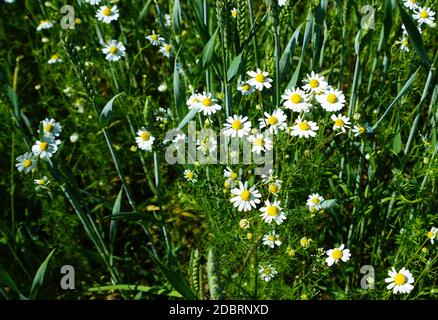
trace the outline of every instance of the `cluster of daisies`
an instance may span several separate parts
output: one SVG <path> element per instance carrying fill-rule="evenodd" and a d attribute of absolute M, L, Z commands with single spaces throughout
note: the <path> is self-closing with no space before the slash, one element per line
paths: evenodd
<path fill-rule="evenodd" d="M 57 151 L 61 141 L 58 139 L 62 129 L 60 124 L 53 119 L 46 118 L 45 120 L 41 121 L 38 131 L 40 138 L 33 145 L 30 152 L 25 153 L 16 158 L 17 163 L 16 164 L 17 170 L 26 174 L 36 172 L 38 165 L 38 161 L 46 161 L 52 157 Z M 36 190 L 45 189 L 50 182 L 46 176 L 42 176 L 37 179 L 33 180 L 36 185 Z"/>
<path fill-rule="evenodd" d="M 420 6 L 417 0 L 404 0 L 404 6 L 409 9 L 412 13 L 412 18 L 418 23 L 417 28 L 421 35 L 422 31 L 421 27 L 428 26 L 434 28 L 436 24 L 435 21 L 435 12 L 428 7 L 424 6 Z M 402 26 L 403 33 L 401 39 L 396 43 L 400 44 L 400 49 L 408 52 L 410 51 L 409 44 L 408 36 L 404 23 Z"/>

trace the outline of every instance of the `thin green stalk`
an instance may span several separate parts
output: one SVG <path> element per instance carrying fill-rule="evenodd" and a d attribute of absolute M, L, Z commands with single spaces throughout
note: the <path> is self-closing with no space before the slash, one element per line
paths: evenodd
<path fill-rule="evenodd" d="M 277 108 L 279 107 L 280 101 L 280 73 L 279 75 L 280 67 L 280 50 L 278 26 L 274 26 L 275 29 L 274 34 L 274 42 L 275 46 L 274 50 L 275 68 L 276 66 L 275 79 L 275 88 L 274 103 Z"/>
<path fill-rule="evenodd" d="M 254 34 L 253 38 L 254 52 L 254 56 L 255 62 L 257 69 L 259 66 L 258 45 L 257 37 L 256 34 Z M 253 26 L 255 21 L 254 18 L 254 14 L 253 9 L 252 0 L 248 0 L 248 4 L 250 17 L 250 25 Z"/>

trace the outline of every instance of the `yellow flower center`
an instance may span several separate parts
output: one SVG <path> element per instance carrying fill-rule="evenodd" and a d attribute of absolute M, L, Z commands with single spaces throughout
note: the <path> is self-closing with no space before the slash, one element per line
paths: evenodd
<path fill-rule="evenodd" d="M 338 249 L 334 249 L 332 253 L 332 258 L 336 260 L 337 260 L 341 259 L 343 255 L 342 251 Z"/>
<path fill-rule="evenodd" d="M 310 129 L 310 128 L 307 122 L 300 122 L 298 125 L 299 129 L 302 129 L 300 130 L 306 131 Z"/>
<path fill-rule="evenodd" d="M 164 46 L 164 50 L 168 52 L 170 52 L 172 47 L 170 44 L 168 44 Z"/>
<path fill-rule="evenodd" d="M 407 281 L 406 276 L 400 273 L 399 273 L 395 276 L 394 281 L 396 284 L 396 285 L 400 286 L 406 283 Z"/>
<path fill-rule="evenodd" d="M 265 79 L 265 76 L 262 74 L 257 74 L 255 78 L 256 81 L 260 83 L 263 83 Z"/>
<path fill-rule="evenodd" d="M 149 140 L 151 136 L 149 132 L 143 132 L 141 135 L 141 139 L 144 141 L 148 141 Z"/>
<path fill-rule="evenodd" d="M 290 96 L 290 100 L 295 104 L 301 103 L 302 102 L 302 98 L 301 95 L 300 95 L 296 93 L 295 93 Z"/>
<path fill-rule="evenodd" d="M 58 60 L 59 58 L 60 57 L 56 54 L 55 54 L 51 56 L 51 60 Z"/>
<path fill-rule="evenodd" d="M 237 10 L 232 10 L 231 14 L 233 18 L 234 16 L 234 18 L 237 17 Z"/>
<path fill-rule="evenodd" d="M 402 45 L 406 47 L 407 45 L 408 47 L 408 41 L 405 37 L 402 41 Z"/>
<path fill-rule="evenodd" d="M 271 273 L 271 269 L 270 268 L 266 268 L 263 270 L 263 274 L 267 276 L 269 276 Z"/>
<path fill-rule="evenodd" d="M 116 54 L 118 50 L 119 49 L 115 46 L 111 46 L 109 49 L 109 52 L 112 54 Z"/>
<path fill-rule="evenodd" d="M 307 238 L 302 238 L 300 241 L 300 245 L 303 247 L 305 247 L 309 246 L 310 242 Z"/>
<path fill-rule="evenodd" d="M 430 230 L 427 234 L 427 236 L 430 240 L 431 239 L 434 237 L 434 233 L 431 231 Z"/>
<path fill-rule="evenodd" d="M 319 202 L 321 201 L 317 198 L 313 198 L 312 201 L 312 203 L 317 204 L 321 203 Z"/>
<path fill-rule="evenodd" d="M 238 176 L 237 173 L 233 172 L 231 172 L 230 177 L 232 180 L 236 180 Z"/>
<path fill-rule="evenodd" d="M 319 87 L 319 81 L 315 79 L 311 79 L 309 82 L 309 86 L 312 88 L 316 88 Z"/>
<path fill-rule="evenodd" d="M 249 200 L 251 196 L 251 192 L 247 190 L 244 190 L 241 194 L 241 196 L 242 200 L 247 201 Z"/>
<path fill-rule="evenodd" d="M 192 180 L 194 177 L 194 172 L 192 171 L 190 171 L 186 173 L 186 178 L 190 180 Z"/>
<path fill-rule="evenodd" d="M 245 91 L 249 91 L 250 87 L 248 84 L 246 84 L 242 86 L 242 89 Z"/>
<path fill-rule="evenodd" d="M 327 96 L 327 102 L 331 103 L 335 103 L 337 102 L 337 98 L 335 94 L 331 93 Z"/>
<path fill-rule="evenodd" d="M 427 11 L 426 10 L 422 10 L 419 15 L 420 15 L 420 17 L 424 19 L 429 17 L 429 15 Z"/>
<path fill-rule="evenodd" d="M 48 149 L 48 143 L 46 142 L 41 142 L 40 145 L 40 150 L 43 151 L 47 151 Z"/>
<path fill-rule="evenodd" d="M 366 129 L 363 127 L 359 127 L 358 131 L 360 135 L 361 134 L 362 134 L 366 132 Z"/>
<path fill-rule="evenodd" d="M 409 2 L 414 4 L 418 1 L 415 0 L 409 0 Z"/>
<path fill-rule="evenodd" d="M 37 182 L 37 184 L 41 186 L 45 185 L 45 180 L 41 179 L 40 178 Z"/>
<path fill-rule="evenodd" d="M 232 124 L 232 129 L 237 130 L 243 129 L 241 128 L 243 127 L 242 124 L 240 120 L 234 120 Z"/>
<path fill-rule="evenodd" d="M 102 11 L 102 14 L 105 16 L 110 16 L 112 12 L 110 8 L 109 7 L 105 7 Z"/>
<path fill-rule="evenodd" d="M 336 119 L 335 122 L 335 126 L 342 127 L 345 125 L 344 121 L 341 119 Z"/>
<path fill-rule="evenodd" d="M 271 115 L 268 119 L 268 123 L 271 125 L 274 125 L 278 123 L 278 118 L 272 115 L 272 117 Z"/>
<path fill-rule="evenodd" d="M 23 167 L 26 168 L 30 167 L 32 165 L 32 161 L 28 159 L 27 159 L 23 161 Z"/>
<path fill-rule="evenodd" d="M 270 193 L 274 193 L 274 194 L 278 192 L 279 190 L 278 186 L 275 184 L 270 184 L 268 188 L 268 190 Z"/>
<path fill-rule="evenodd" d="M 269 239 L 269 241 L 273 242 L 275 240 L 275 236 L 271 235 L 270 235 L 268 239 Z"/>
<path fill-rule="evenodd" d="M 264 144 L 264 139 L 262 138 L 257 138 L 256 140 L 255 138 L 254 145 L 257 146 L 263 146 Z"/>
<path fill-rule="evenodd" d="M 48 21 L 49 20 L 41 20 L 40 23 L 40 25 L 46 24 Z"/>
<path fill-rule="evenodd" d="M 44 127 L 44 131 L 47 132 L 52 132 L 53 128 L 53 125 L 49 123 L 50 124 L 48 124 Z"/>
<path fill-rule="evenodd" d="M 153 41 L 157 41 L 158 39 L 158 35 L 157 34 L 153 34 L 150 36 Z"/>
<path fill-rule="evenodd" d="M 278 208 L 275 206 L 269 206 L 267 209 L 267 213 L 269 216 L 276 217 L 278 214 Z"/>
<path fill-rule="evenodd" d="M 206 107 L 210 107 L 212 105 L 212 101 L 211 99 L 207 97 L 208 98 L 204 98 L 202 102 L 202 104 Z"/>

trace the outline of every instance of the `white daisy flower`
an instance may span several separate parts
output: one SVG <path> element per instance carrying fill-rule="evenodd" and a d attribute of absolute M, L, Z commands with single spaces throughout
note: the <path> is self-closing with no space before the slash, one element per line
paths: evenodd
<path fill-rule="evenodd" d="M 402 24 L 403 36 L 409 35 L 408 34 L 408 33 L 404 24 Z M 421 25 L 420 27 L 418 24 L 417 28 L 420 34 L 422 33 Z"/>
<path fill-rule="evenodd" d="M 159 50 L 165 57 L 170 58 L 172 55 L 173 49 L 172 45 L 167 43 L 163 43 Z"/>
<path fill-rule="evenodd" d="M 54 138 L 59 136 L 62 130 L 62 128 L 59 122 L 56 122 L 55 119 L 51 119 L 47 118 L 46 119 L 42 121 L 44 136 L 46 136 L 50 138 Z M 39 134 L 39 129 L 38 132 Z"/>
<path fill-rule="evenodd" d="M 272 87 L 271 83 L 273 80 L 269 78 L 268 77 L 269 73 L 265 71 L 261 71 L 258 67 L 256 71 L 249 71 L 248 70 L 247 75 L 251 77 L 247 83 L 256 88 L 257 90 L 262 91 L 264 87 L 268 89 Z"/>
<path fill-rule="evenodd" d="M 54 153 L 58 150 L 57 142 L 52 138 L 48 137 L 44 137 L 40 140 L 36 141 L 36 142 L 32 147 L 32 151 L 36 157 L 38 157 L 42 159 L 47 159 L 51 158 Z"/>
<path fill-rule="evenodd" d="M 244 95 L 250 95 L 255 92 L 255 88 L 248 83 L 246 82 L 240 82 L 238 86 L 237 87 L 238 91 L 239 91 Z"/>
<path fill-rule="evenodd" d="M 198 104 L 202 101 L 203 95 L 200 94 L 196 92 L 192 94 L 186 102 L 187 105 L 189 109 L 198 108 Z"/>
<path fill-rule="evenodd" d="M 117 20 L 119 17 L 118 7 L 115 5 L 111 8 L 108 6 L 101 6 L 98 10 L 96 14 L 97 19 L 102 22 L 109 24 L 113 21 Z"/>
<path fill-rule="evenodd" d="M 278 6 L 282 7 L 282 6 L 286 5 L 287 1 L 288 0 L 278 0 Z"/>
<path fill-rule="evenodd" d="M 307 74 L 307 79 L 303 80 L 304 85 L 303 88 L 305 91 L 313 93 L 317 95 L 321 94 L 322 93 L 326 90 L 327 90 L 328 84 L 324 79 L 324 77 L 317 74 L 313 71 L 309 74 L 311 75 Z"/>
<path fill-rule="evenodd" d="M 239 224 L 240 228 L 244 229 L 248 229 L 250 227 L 250 223 L 248 219 L 241 219 L 239 222 Z"/>
<path fill-rule="evenodd" d="M 170 27 L 171 25 L 171 18 L 170 14 L 166 14 L 164 15 L 165 21 L 165 25 L 166 27 Z"/>
<path fill-rule="evenodd" d="M 328 250 L 326 253 L 328 256 L 325 260 L 328 266 L 332 266 L 334 263 L 338 263 L 341 259 L 344 263 L 345 262 L 349 260 L 351 256 L 350 251 L 349 249 L 344 249 L 345 245 L 341 243 L 340 247 Z"/>
<path fill-rule="evenodd" d="M 398 273 L 393 266 L 388 272 L 389 277 L 385 279 L 385 283 L 389 283 L 387 287 L 388 290 L 393 290 L 393 294 L 402 293 L 410 293 L 415 287 L 411 284 L 414 283 L 414 278 L 409 270 L 403 267 Z"/>
<path fill-rule="evenodd" d="M 136 139 L 135 139 L 138 146 L 141 150 L 149 151 L 153 151 L 152 150 L 153 143 L 155 139 L 151 134 L 149 131 L 147 131 L 143 126 L 141 129 L 137 131 L 137 135 Z"/>
<path fill-rule="evenodd" d="M 397 44 L 400 44 L 400 49 L 405 51 L 407 52 L 411 51 L 410 50 L 408 46 L 409 42 L 408 40 L 408 37 L 404 36 L 399 40 L 401 41 L 396 41 Z"/>
<path fill-rule="evenodd" d="M 352 130 L 354 134 L 355 138 L 356 137 L 363 134 L 367 132 L 366 128 L 362 126 L 360 126 L 354 125 L 353 129 Z"/>
<path fill-rule="evenodd" d="M 53 54 L 49 60 L 48 59 L 48 64 L 54 64 L 63 62 L 63 61 L 59 55 L 58 54 L 54 54 L 54 56 Z"/>
<path fill-rule="evenodd" d="M 260 129 L 267 128 L 268 128 L 268 131 L 272 134 L 278 134 L 279 131 L 286 130 L 287 126 L 286 122 L 287 118 L 286 114 L 280 109 L 276 109 L 272 114 L 265 112 L 264 113 L 265 118 L 259 118 L 258 120 Z"/>
<path fill-rule="evenodd" d="M 36 30 L 39 31 L 46 29 L 49 29 L 53 27 L 53 22 L 52 22 L 48 20 L 41 20 Z"/>
<path fill-rule="evenodd" d="M 15 0 L 4 0 L 5 2 L 6 3 L 7 3 L 11 4 L 15 2 Z"/>
<path fill-rule="evenodd" d="M 237 180 L 238 176 L 238 173 L 234 172 L 231 168 L 227 167 L 226 168 L 225 170 L 224 168 L 224 177 L 227 178 L 231 179 L 232 180 Z"/>
<path fill-rule="evenodd" d="M 256 205 L 260 203 L 260 199 L 261 195 L 254 185 L 250 188 L 248 188 L 248 182 L 243 183 L 239 180 L 239 187 L 231 190 L 231 192 L 234 196 L 230 200 L 236 208 L 240 211 L 250 211 L 252 208 L 256 208 Z"/>
<path fill-rule="evenodd" d="M 269 169 L 268 172 L 268 174 L 262 174 L 261 176 L 262 182 L 265 184 L 269 184 L 267 183 L 273 182 L 278 180 L 278 178 L 275 174 L 274 176 L 274 171 L 273 169 Z"/>
<path fill-rule="evenodd" d="M 182 134 L 177 134 L 172 141 L 172 142 L 175 146 L 176 149 L 180 149 L 179 148 L 184 146 L 186 141 L 186 136 L 183 132 Z"/>
<path fill-rule="evenodd" d="M 283 243 L 282 242 L 279 235 L 276 234 L 275 231 L 273 231 L 263 236 L 263 245 L 265 245 L 271 248 L 272 249 L 276 247 L 274 246 L 279 246 Z"/>
<path fill-rule="evenodd" d="M 308 199 L 306 204 L 307 204 L 309 210 L 320 210 L 321 208 L 321 204 L 324 200 L 324 198 L 320 195 L 318 193 L 314 193 L 314 194 L 309 195 Z"/>
<path fill-rule="evenodd" d="M 155 33 L 155 31 L 152 31 L 152 34 L 147 36 L 146 39 L 150 41 L 151 44 L 155 46 L 159 46 L 163 43 L 164 39 L 164 38 L 160 36 L 161 35 Z"/>
<path fill-rule="evenodd" d="M 340 130 L 344 133 L 346 132 L 346 128 L 349 128 L 350 120 L 348 117 L 341 115 L 343 114 L 338 114 L 338 116 L 337 116 L 334 114 L 332 114 L 330 118 L 334 122 L 333 129 L 334 130 Z"/>
<path fill-rule="evenodd" d="M 266 264 L 264 265 L 259 267 L 259 272 L 260 276 L 263 281 L 268 282 L 273 279 L 278 272 L 276 271 L 274 267 L 273 268 L 270 264 Z"/>
<path fill-rule="evenodd" d="M 424 23 L 430 26 L 432 25 L 435 19 L 435 12 L 430 9 L 431 8 L 425 7 L 419 7 L 414 11 L 415 13 L 413 14 L 413 18 L 416 19 L 419 24 L 420 25 Z"/>
<path fill-rule="evenodd" d="M 322 108 L 326 110 L 326 111 L 333 112 L 341 110 L 344 107 L 345 103 L 345 97 L 342 92 L 341 90 L 336 90 L 332 88 L 317 96 L 316 97 L 319 103 L 321 104 Z"/>
<path fill-rule="evenodd" d="M 183 174 L 187 181 L 191 182 L 192 183 L 196 183 L 197 181 L 197 174 L 193 171 L 189 169 L 186 169 L 183 173 Z"/>
<path fill-rule="evenodd" d="M 217 105 L 217 99 L 212 98 L 212 97 L 211 93 L 202 92 L 204 93 L 202 95 L 198 95 L 197 99 L 199 100 L 197 104 L 198 113 L 199 112 L 204 114 L 204 116 L 211 115 L 215 113 L 222 108 L 218 103 Z"/>
<path fill-rule="evenodd" d="M 237 136 L 241 138 L 246 136 L 250 134 L 251 128 L 251 123 L 246 116 L 234 115 L 232 116 L 231 116 L 226 119 L 227 123 L 224 124 L 224 127 L 228 129 L 224 132 L 225 135 L 233 137 L 237 137 Z"/>
<path fill-rule="evenodd" d="M 254 135 L 250 135 L 247 140 L 252 143 L 252 151 L 258 153 L 256 154 L 260 154 L 262 151 L 265 152 L 268 150 L 272 150 L 273 146 L 273 144 L 272 139 L 269 138 L 260 133 L 258 133 Z"/>
<path fill-rule="evenodd" d="M 238 12 L 236 8 L 233 8 L 231 11 L 231 16 L 234 18 L 236 18 L 238 14 Z"/>
<path fill-rule="evenodd" d="M 122 42 L 120 42 L 116 40 L 110 40 L 102 50 L 102 53 L 106 55 L 106 60 L 111 61 L 117 61 L 124 57 L 126 53 L 125 54 L 126 49 Z"/>
<path fill-rule="evenodd" d="M 85 0 L 83 1 L 92 5 L 96 5 L 100 4 L 101 0 Z"/>
<path fill-rule="evenodd" d="M 316 122 L 310 121 L 305 120 L 300 117 L 298 117 L 295 121 L 295 125 L 291 127 L 290 135 L 293 136 L 299 136 L 300 138 L 304 137 L 305 138 L 314 137 L 316 136 L 316 132 L 319 128 L 319 127 Z"/>
<path fill-rule="evenodd" d="M 433 226 L 429 232 L 427 232 L 427 236 L 430 240 L 433 245 L 434 243 L 434 241 L 438 233 L 438 228 L 434 227 Z"/>
<path fill-rule="evenodd" d="M 168 119 L 168 114 L 166 109 L 161 107 L 155 112 L 156 116 L 155 118 L 157 122 L 166 122 Z"/>
<path fill-rule="evenodd" d="M 36 167 L 37 163 L 37 159 L 36 159 L 34 154 L 30 152 L 28 152 L 16 158 L 17 164 L 15 164 L 19 172 L 24 171 L 25 175 L 26 174 L 30 172 Z"/>
<path fill-rule="evenodd" d="M 36 185 L 35 191 L 36 189 L 37 191 L 42 189 L 46 189 L 48 184 L 50 183 L 50 182 L 46 176 L 43 176 L 42 178 L 34 180 L 34 184 Z"/>
<path fill-rule="evenodd" d="M 404 0 L 404 6 L 412 10 L 414 10 L 418 8 L 417 0 Z"/>
<path fill-rule="evenodd" d="M 281 188 L 282 181 L 281 180 L 277 180 L 268 184 L 268 192 L 274 195 L 276 195 L 280 192 Z"/>
<path fill-rule="evenodd" d="M 205 154 L 212 153 L 210 152 L 215 152 L 217 149 L 217 138 L 209 135 L 202 135 L 196 140 L 197 150 L 201 151 Z"/>
<path fill-rule="evenodd" d="M 266 200 L 264 205 L 265 206 L 259 209 L 263 213 L 259 215 L 265 223 L 271 224 L 273 220 L 278 225 L 282 224 L 286 219 L 286 216 L 282 209 L 280 201 L 275 200 L 272 204 L 269 200 Z"/>
<path fill-rule="evenodd" d="M 288 109 L 290 109 L 295 112 L 308 112 L 312 105 L 308 102 L 310 102 L 310 97 L 302 90 L 298 88 L 293 88 L 291 89 L 287 89 L 283 95 L 282 94 L 282 98 L 286 101 L 283 102 L 283 106 Z"/>

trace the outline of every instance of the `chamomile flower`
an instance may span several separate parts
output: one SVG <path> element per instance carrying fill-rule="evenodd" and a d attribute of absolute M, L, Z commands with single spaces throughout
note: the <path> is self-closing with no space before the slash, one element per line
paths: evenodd
<path fill-rule="evenodd" d="M 355 137 L 359 137 L 358 136 L 363 134 L 367 132 L 366 128 L 363 126 L 354 125 L 353 129 L 352 130 L 354 134 Z"/>
<path fill-rule="evenodd" d="M 54 54 L 54 56 L 53 54 L 49 60 L 48 59 L 48 64 L 54 64 L 63 62 L 63 61 L 59 55 L 58 54 Z"/>
<path fill-rule="evenodd" d="M 50 183 L 49 179 L 45 176 L 43 176 L 43 177 L 39 179 L 35 179 L 34 182 L 34 183 L 36 186 L 35 190 L 46 189 L 48 184 Z"/>
<path fill-rule="evenodd" d="M 57 142 L 52 138 L 50 137 L 44 137 L 40 140 L 36 141 L 36 142 L 32 147 L 32 151 L 36 157 L 38 157 L 42 159 L 47 159 L 51 158 L 54 153 L 58 150 Z"/>
<path fill-rule="evenodd" d="M 279 179 L 278 178 L 275 174 L 274 176 L 274 171 L 273 169 L 269 169 L 267 173 L 268 174 L 262 174 L 261 176 L 262 182 L 265 184 L 269 184 L 267 183 L 273 182 Z"/>
<path fill-rule="evenodd" d="M 233 8 L 231 11 L 231 16 L 234 18 L 236 18 L 238 14 L 238 12 L 236 8 Z"/>
<path fill-rule="evenodd" d="M 430 26 L 432 25 L 435 19 L 435 12 L 430 9 L 431 8 L 425 7 L 417 7 L 414 14 L 413 13 L 413 18 L 416 19 L 420 26 L 421 25 L 424 23 Z"/>
<path fill-rule="evenodd" d="M 333 112 L 341 110 L 344 106 L 345 104 L 345 97 L 341 90 L 336 90 L 332 88 L 317 96 L 317 100 L 326 111 Z"/>
<path fill-rule="evenodd" d="M 418 8 L 417 0 L 404 0 L 404 6 L 412 10 L 414 10 Z"/>
<path fill-rule="evenodd" d="M 268 150 L 272 150 L 273 146 L 273 142 L 272 141 L 269 137 L 265 137 L 262 133 L 258 133 L 254 135 L 250 135 L 247 140 L 252 143 L 252 151 L 258 153 L 256 154 L 260 154 L 262 151 L 265 152 Z"/>
<path fill-rule="evenodd" d="M 116 40 L 110 40 L 102 50 L 102 53 L 106 55 L 106 60 L 113 62 L 113 61 L 117 61 L 124 57 L 126 53 L 125 54 L 126 49 L 122 42 L 120 42 Z"/>
<path fill-rule="evenodd" d="M 302 237 L 300 240 L 300 246 L 304 248 L 308 248 L 313 240 L 309 238 L 305 237 Z"/>
<path fill-rule="evenodd" d="M 409 270 L 403 267 L 398 273 L 394 267 L 388 271 L 389 277 L 385 279 L 385 282 L 388 283 L 387 288 L 389 290 L 393 290 L 393 294 L 402 293 L 410 293 L 415 287 L 411 284 L 414 283 L 414 278 Z"/>
<path fill-rule="evenodd" d="M 197 181 L 197 175 L 193 170 L 187 169 L 183 172 L 183 174 L 187 181 L 191 182 L 192 183 L 196 183 Z"/>
<path fill-rule="evenodd" d="M 211 93 L 206 93 L 205 91 L 202 95 L 198 95 L 198 100 L 197 107 L 199 113 L 203 112 L 204 116 L 211 115 L 215 113 L 222 108 L 218 103 L 217 105 L 217 99 L 212 98 L 212 97 Z"/>
<path fill-rule="evenodd" d="M 117 6 L 116 5 L 112 7 L 106 6 L 101 6 L 98 10 L 96 14 L 97 19 L 102 22 L 109 24 L 113 21 L 117 20 L 119 18 L 119 14 Z"/>
<path fill-rule="evenodd" d="M 137 131 L 137 135 L 136 139 L 135 139 L 138 146 L 141 150 L 149 151 L 153 151 L 152 150 L 153 143 L 155 139 L 151 134 L 149 131 L 148 131 L 143 127 Z"/>
<path fill-rule="evenodd" d="M 253 185 L 250 189 L 248 186 L 248 182 L 242 183 L 240 180 L 238 187 L 231 190 L 231 192 L 234 196 L 230 200 L 236 208 L 240 211 L 249 211 L 253 208 L 256 208 L 256 205 L 260 203 L 260 199 L 261 195 L 257 189 Z"/>
<path fill-rule="evenodd" d="M 408 33 L 404 24 L 402 24 L 403 36 L 407 36 L 408 34 Z M 421 26 L 417 25 L 417 29 L 421 35 L 422 31 Z"/>
<path fill-rule="evenodd" d="M 308 203 L 306 203 L 309 210 L 320 210 L 321 208 L 321 204 L 324 200 L 324 198 L 320 195 L 318 193 L 314 193 L 314 194 L 309 195 L 307 202 Z"/>
<path fill-rule="evenodd" d="M 287 0 L 278 0 L 278 6 L 282 7 L 283 6 L 287 3 Z"/>
<path fill-rule="evenodd" d="M 272 249 L 276 247 L 274 246 L 279 246 L 283 243 L 282 242 L 279 235 L 277 235 L 275 231 L 273 231 L 263 236 L 263 245 L 265 245 L 271 248 Z"/>
<path fill-rule="evenodd" d="M 305 120 L 300 117 L 298 117 L 295 121 L 295 125 L 291 127 L 290 135 L 295 136 L 307 138 L 316 136 L 316 132 L 319 128 L 319 127 L 316 122 L 310 121 Z"/>
<path fill-rule="evenodd" d="M 178 149 L 184 146 L 185 146 L 186 139 L 186 135 L 183 133 L 181 134 L 177 134 L 173 140 L 172 141 L 172 142 L 175 146 L 176 149 Z"/>
<path fill-rule="evenodd" d="M 282 98 L 286 101 L 283 102 L 283 106 L 288 109 L 290 109 L 295 112 L 308 112 L 310 109 L 311 105 L 309 102 L 310 99 L 308 95 L 302 90 L 298 88 L 294 88 L 292 89 L 287 89 L 283 95 L 282 94 Z"/>
<path fill-rule="evenodd" d="M 317 74 L 313 71 L 309 74 L 311 75 L 307 74 L 307 79 L 303 80 L 304 84 L 303 89 L 308 92 L 318 95 L 322 93 L 328 88 L 328 84 L 325 80 L 324 77 Z"/>
<path fill-rule="evenodd" d="M 281 131 L 285 130 L 287 126 L 286 122 L 287 118 L 286 114 L 280 109 L 276 109 L 272 114 L 265 112 L 264 113 L 265 118 L 259 118 L 258 120 L 260 129 L 267 128 L 268 128 L 268 131 L 272 134 L 278 134 L 279 131 Z"/>
<path fill-rule="evenodd" d="M 26 174 L 30 172 L 36 167 L 37 163 L 37 161 L 34 154 L 30 152 L 28 152 L 16 158 L 17 164 L 15 164 L 19 172 L 24 171 L 25 175 Z"/>
<path fill-rule="evenodd" d="M 397 44 L 400 44 L 400 49 L 404 51 L 409 52 L 410 50 L 408 46 L 409 42 L 407 37 L 405 36 L 404 36 L 399 40 L 401 41 L 396 41 Z"/>
<path fill-rule="evenodd" d="M 248 229 L 250 227 L 250 223 L 248 219 L 241 219 L 239 222 L 239 224 L 240 228 L 244 229 Z"/>
<path fill-rule="evenodd" d="M 251 130 L 251 123 L 246 116 L 234 115 L 229 117 L 225 120 L 227 121 L 224 125 L 225 128 L 227 128 L 224 133 L 225 135 L 233 137 L 238 137 L 242 138 L 243 137 L 248 136 Z"/>
<path fill-rule="evenodd" d="M 90 4 L 92 5 L 96 5 L 100 4 L 101 0 L 84 0 L 85 2 Z"/>
<path fill-rule="evenodd" d="M 433 245 L 434 243 L 434 241 L 438 233 L 438 228 L 434 227 L 432 227 L 430 231 L 427 232 L 427 236 L 430 240 Z"/>
<path fill-rule="evenodd" d="M 255 92 L 255 88 L 253 86 L 246 82 L 240 82 L 238 86 L 237 87 L 238 91 L 239 91 L 244 95 L 250 95 Z"/>
<path fill-rule="evenodd" d="M 160 36 L 161 35 L 155 33 L 155 31 L 152 31 L 152 34 L 149 35 L 145 38 L 148 40 L 149 40 L 151 44 L 155 46 L 159 46 L 163 43 L 164 39 L 164 38 Z"/>
<path fill-rule="evenodd" d="M 326 252 L 327 256 L 326 260 L 325 260 L 328 266 L 332 266 L 334 263 L 338 263 L 340 260 L 344 262 L 348 261 L 350 259 L 351 255 L 350 250 L 348 249 L 344 249 L 346 245 L 342 244 L 337 248 L 331 249 Z"/>
<path fill-rule="evenodd" d="M 202 101 L 203 97 L 204 96 L 200 94 L 196 92 L 197 93 L 193 93 L 186 102 L 187 105 L 189 109 L 198 108 L 198 104 Z"/>
<path fill-rule="evenodd" d="M 272 203 L 268 200 L 266 200 L 264 206 L 265 207 L 260 208 L 261 213 L 260 216 L 264 222 L 270 224 L 274 221 L 275 222 L 279 225 L 283 223 L 286 218 L 286 216 L 282 209 L 280 201 L 275 200 Z"/>
<path fill-rule="evenodd" d="M 54 138 L 59 136 L 62 130 L 62 128 L 60 124 L 53 119 L 46 118 L 46 119 L 42 121 L 42 125 L 44 134 L 44 136 L 51 138 Z M 39 129 L 38 132 L 39 134 Z"/>
<path fill-rule="evenodd" d="M 165 21 L 165 25 L 166 27 L 170 27 L 171 25 L 171 18 L 170 14 L 166 14 L 164 15 Z"/>
<path fill-rule="evenodd" d="M 281 180 L 275 180 L 277 181 L 270 182 L 268 185 L 268 192 L 274 195 L 276 195 L 280 192 L 281 188 Z"/>
<path fill-rule="evenodd" d="M 196 142 L 197 148 L 197 150 L 199 150 L 206 154 L 217 151 L 217 140 L 216 136 L 205 134 L 204 135 L 200 135 Z"/>
<path fill-rule="evenodd" d="M 344 133 L 346 132 L 346 128 L 349 128 L 350 120 L 348 117 L 341 115 L 343 114 L 338 114 L 338 116 L 337 116 L 334 114 L 332 114 L 330 118 L 334 122 L 333 129 L 334 130 L 340 130 Z"/>
<path fill-rule="evenodd" d="M 271 83 L 273 80 L 269 78 L 268 77 L 269 73 L 265 71 L 261 71 L 258 67 L 256 71 L 248 71 L 247 74 L 250 78 L 247 83 L 256 88 L 257 90 L 262 91 L 264 87 L 265 88 L 268 89 L 272 87 Z"/>
<path fill-rule="evenodd" d="M 224 168 L 224 177 L 232 180 L 237 180 L 238 178 L 238 173 L 232 170 L 232 169 L 228 167 L 227 166 L 225 170 Z"/>
<path fill-rule="evenodd" d="M 171 44 L 167 43 L 163 43 L 159 50 L 166 58 L 170 58 L 172 56 L 173 50 L 173 46 Z"/>
<path fill-rule="evenodd" d="M 53 27 L 53 22 L 52 22 L 48 20 L 41 20 L 36 30 L 39 31 L 46 29 L 49 29 Z"/>
<path fill-rule="evenodd" d="M 266 264 L 259 267 L 259 272 L 260 276 L 263 281 L 268 282 L 273 279 L 278 272 L 276 271 L 274 267 L 273 268 L 270 264 Z"/>

